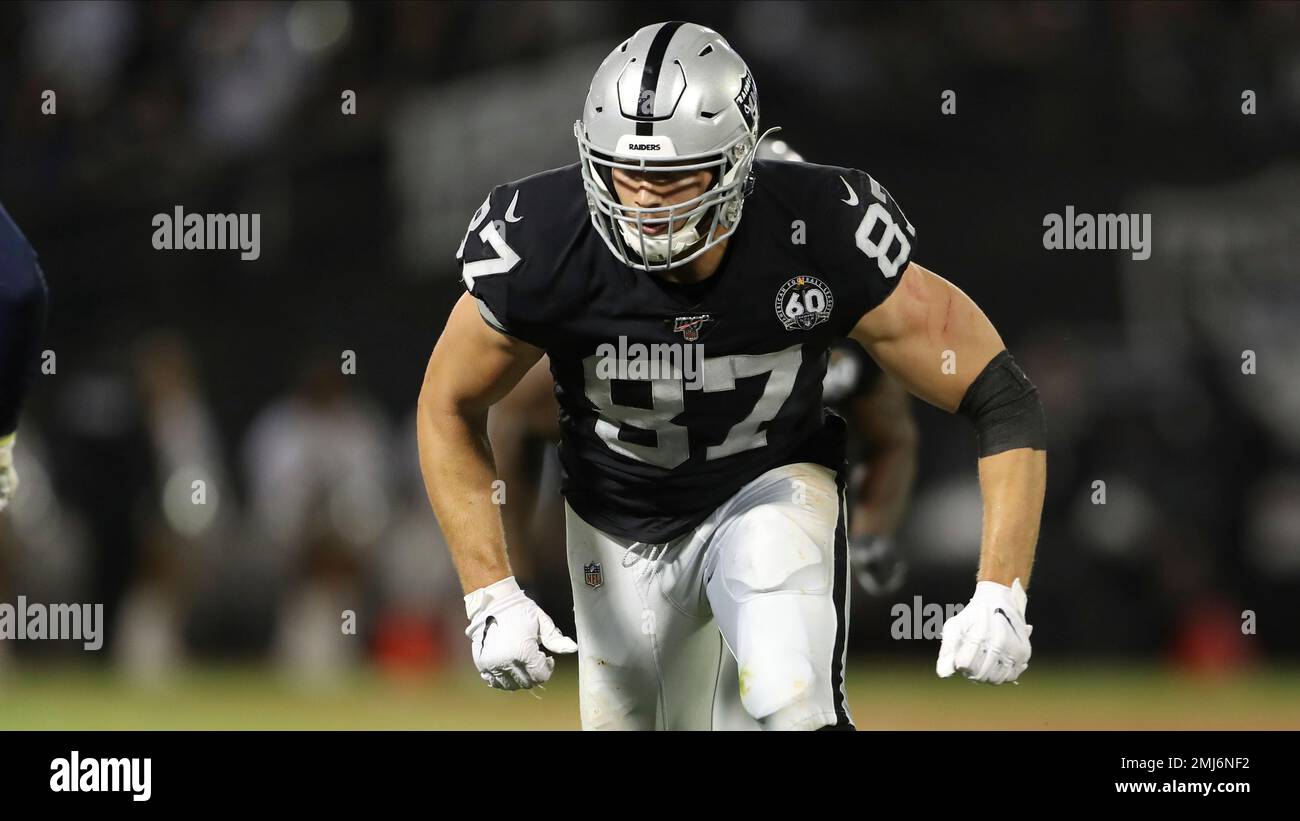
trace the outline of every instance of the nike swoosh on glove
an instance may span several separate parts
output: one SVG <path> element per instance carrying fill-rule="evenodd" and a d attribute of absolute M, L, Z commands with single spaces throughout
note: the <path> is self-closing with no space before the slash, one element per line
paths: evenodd
<path fill-rule="evenodd" d="M 946 678 L 959 671 L 968 679 L 995 684 L 1014 682 L 1027 667 L 1031 656 L 1030 636 L 1033 628 L 1024 621 L 1028 597 L 1017 578 L 1011 587 L 989 581 L 978 582 L 974 595 L 966 607 L 945 622 L 942 632 L 942 640 L 936 671 L 939 676 Z"/>
<path fill-rule="evenodd" d="M 473 658 L 482 679 L 492 687 L 505 690 L 528 689 L 548 681 L 554 669 L 555 660 L 541 651 L 543 647 L 552 653 L 571 653 L 577 650 L 576 642 L 562 634 L 550 617 L 537 606 L 520 588 L 515 578 L 511 576 L 486 587 L 476 590 L 465 597 L 467 616 L 470 622 L 465 634 L 472 639 Z"/>
<path fill-rule="evenodd" d="M 16 434 L 10 434 L 0 439 L 0 513 L 6 508 L 19 486 L 18 476 L 13 463 L 13 451 Z"/>

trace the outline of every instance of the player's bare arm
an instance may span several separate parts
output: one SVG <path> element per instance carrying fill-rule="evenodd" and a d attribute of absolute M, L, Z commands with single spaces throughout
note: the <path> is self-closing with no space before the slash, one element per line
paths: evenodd
<path fill-rule="evenodd" d="M 501 506 L 510 562 L 516 573 L 525 578 L 530 577 L 536 566 L 526 535 L 537 491 L 535 475 L 528 469 L 528 445 L 540 439 L 550 443 L 559 438 L 558 411 L 553 395 L 554 385 L 550 372 L 548 357 L 542 356 L 512 390 L 492 407 L 488 417 L 488 432 L 497 475 L 507 490 L 507 503 Z"/>
<path fill-rule="evenodd" d="M 978 585 L 972 605 L 945 624 L 939 669 L 941 676 L 960 669 L 972 678 L 998 683 L 1013 680 L 1028 662 L 1030 628 L 1024 622 L 1024 591 L 1032 568 L 1045 489 L 1046 461 L 1042 410 L 1035 391 L 1006 350 L 1000 336 L 978 306 L 958 288 L 932 272 L 912 262 L 892 294 L 860 320 L 851 333 L 883 367 L 919 397 L 943 409 L 969 416 L 976 425 L 980 441 L 979 475 L 984 508 Z"/>
<path fill-rule="evenodd" d="M 905 387 L 895 379 L 883 374 L 869 391 L 853 400 L 850 407 L 853 423 L 865 440 L 870 469 L 857 497 L 850 519 L 852 536 L 859 537 L 893 534 L 898 528 L 907 505 L 916 470 L 918 430 L 909 408 L 910 397 Z"/>
<path fill-rule="evenodd" d="M 871 596 L 885 596 L 898 590 L 906 580 L 907 566 L 894 536 L 908 506 L 916 470 L 919 436 L 912 412 L 910 394 L 897 380 L 880 372 L 866 391 L 851 398 L 841 410 L 862 440 L 862 456 L 867 470 L 850 499 L 849 538 L 849 556 L 855 580 Z"/>
<path fill-rule="evenodd" d="M 508 393 L 542 354 L 537 348 L 493 330 L 481 319 L 472 297 L 466 294 L 456 304 L 429 360 L 419 398 L 418 435 L 421 466 L 429 498 L 450 547 L 464 589 L 467 593 L 506 578 L 510 573 L 499 507 L 492 502 L 492 482 L 497 478 L 487 437 L 488 412 L 491 405 Z"/>
<path fill-rule="evenodd" d="M 488 327 L 470 294 L 459 299 L 430 358 L 419 400 L 418 435 L 421 465 L 428 493 L 464 587 L 473 656 L 483 680 L 495 687 L 508 690 L 533 687 L 550 679 L 555 660 L 542 652 L 541 647 L 556 653 L 576 651 L 576 644 L 561 634 L 550 618 L 523 593 L 511 574 L 499 510 L 492 500 L 492 485 L 496 477 L 487 436 L 488 411 L 492 404 L 507 394 L 540 357 L 540 350 Z"/>

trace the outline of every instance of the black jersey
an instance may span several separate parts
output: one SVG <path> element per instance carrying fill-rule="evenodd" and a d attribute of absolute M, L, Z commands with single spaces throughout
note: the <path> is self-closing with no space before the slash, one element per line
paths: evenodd
<path fill-rule="evenodd" d="M 856 341 L 847 338 L 833 344 L 830 350 L 826 373 L 823 382 L 823 398 L 826 405 L 837 412 L 847 412 L 848 406 L 852 401 L 867 394 L 872 390 L 883 375 L 878 365 Z"/>
<path fill-rule="evenodd" d="M 762 160 L 754 164 L 755 185 L 717 272 L 701 283 L 678 285 L 622 264 L 612 255 L 591 223 L 577 163 L 495 188 L 475 214 L 459 250 L 464 280 L 490 325 L 548 352 L 560 407 L 562 490 L 573 509 L 590 524 L 614 535 L 651 543 L 666 542 L 697 524 L 746 483 L 776 466 L 809 460 L 839 470 L 844 462 L 844 422 L 822 406 L 828 349 L 896 288 L 915 248 L 915 232 L 889 194 L 861 170 Z"/>

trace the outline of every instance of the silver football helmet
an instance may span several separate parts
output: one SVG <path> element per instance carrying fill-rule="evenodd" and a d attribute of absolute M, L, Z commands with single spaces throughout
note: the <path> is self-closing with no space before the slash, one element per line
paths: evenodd
<path fill-rule="evenodd" d="M 593 223 L 612 253 L 626 265 L 646 271 L 663 271 L 689 262 L 730 237 L 739 222 L 745 198 L 752 188 L 751 167 L 760 141 L 757 87 L 746 65 L 719 33 L 694 23 L 669 22 L 643 27 L 604 59 L 593 79 L 581 119 L 575 123 L 584 186 Z M 622 205 L 614 189 L 612 169 L 643 171 L 659 167 L 679 171 L 711 169 L 714 178 L 706 193 L 678 205 L 650 208 Z M 662 233 L 645 234 L 645 226 L 668 225 Z"/>

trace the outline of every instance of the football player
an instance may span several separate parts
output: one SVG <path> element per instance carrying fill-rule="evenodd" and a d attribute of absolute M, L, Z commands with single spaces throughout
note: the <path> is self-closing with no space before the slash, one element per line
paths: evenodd
<path fill-rule="evenodd" d="M 0 512 L 6 508 L 18 488 L 19 481 L 13 458 L 19 412 L 38 359 L 38 345 L 43 324 L 47 297 L 46 285 L 34 251 L 5 209 L 0 204 Z"/>
<path fill-rule="evenodd" d="M 917 233 L 886 189 L 861 170 L 757 160 L 759 109 L 754 77 L 720 34 L 695 24 L 670 22 L 645 27 L 613 50 L 596 72 L 575 133 L 580 162 L 495 188 L 473 216 L 457 253 L 468 292 L 455 306 L 428 363 L 419 403 L 419 445 L 427 489 L 464 586 L 473 657 L 484 680 L 501 689 L 529 688 L 549 680 L 557 653 L 578 651 L 581 719 L 584 728 L 852 728 L 843 688 L 849 577 L 844 421 L 823 409 L 822 383 L 831 344 L 850 336 L 913 394 L 975 422 L 985 514 L 978 580 L 970 604 L 945 624 L 937 671 L 998 684 L 1018 678 L 1030 657 L 1026 596 L 1046 481 L 1045 422 L 1036 392 L 980 309 L 961 290 L 913 261 Z M 577 645 L 519 588 L 508 562 L 485 431 L 488 411 L 544 354 L 548 354 L 560 411 L 563 481 Z"/>

